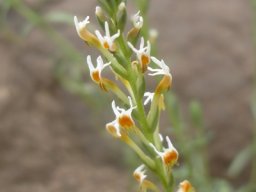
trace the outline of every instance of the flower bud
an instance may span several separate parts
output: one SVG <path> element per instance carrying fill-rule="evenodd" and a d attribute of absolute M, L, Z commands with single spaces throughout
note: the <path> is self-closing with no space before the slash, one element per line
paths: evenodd
<path fill-rule="evenodd" d="M 104 24 L 107 19 L 101 7 L 100 6 L 96 6 L 95 13 L 97 19 L 101 27 L 104 29 Z"/>
<path fill-rule="evenodd" d="M 118 7 L 117 16 L 117 27 L 122 31 L 123 31 L 126 24 L 127 17 L 126 6 L 124 2 L 121 2 Z"/>

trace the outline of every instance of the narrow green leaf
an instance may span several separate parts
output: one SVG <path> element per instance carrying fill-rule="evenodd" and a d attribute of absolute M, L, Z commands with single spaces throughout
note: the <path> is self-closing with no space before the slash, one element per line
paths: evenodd
<path fill-rule="evenodd" d="M 45 17 L 46 21 L 50 22 L 59 23 L 73 24 L 73 15 L 63 12 L 58 12 L 54 11 L 56 12 L 51 12 L 46 15 Z"/>
<path fill-rule="evenodd" d="M 237 176 L 245 167 L 249 162 L 249 161 L 252 156 L 252 146 L 250 145 L 248 146 L 241 151 L 240 152 L 235 158 L 231 164 L 228 170 L 228 175 L 232 177 Z"/>

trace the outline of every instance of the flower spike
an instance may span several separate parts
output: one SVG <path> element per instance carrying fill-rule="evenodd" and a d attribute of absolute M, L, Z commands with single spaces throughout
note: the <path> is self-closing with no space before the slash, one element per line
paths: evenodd
<path fill-rule="evenodd" d="M 111 50 L 109 51 L 114 52 L 116 49 L 116 47 L 114 43 L 115 39 L 119 37 L 120 35 L 120 30 L 115 34 L 111 36 L 110 37 L 110 32 L 108 22 L 105 22 L 105 36 L 102 36 L 100 32 L 97 30 L 96 29 L 95 33 L 101 43 L 102 46 L 106 49 Z"/>
<path fill-rule="evenodd" d="M 144 17 L 140 16 L 140 11 L 139 11 L 134 15 L 133 15 L 131 19 L 135 28 L 137 29 L 141 29 L 143 25 L 143 18 Z"/>
<path fill-rule="evenodd" d="M 98 66 L 94 67 L 91 60 L 91 56 L 89 54 L 87 57 L 87 63 L 90 71 L 90 75 L 93 81 L 98 84 L 103 88 L 101 73 L 103 69 L 111 64 L 111 62 L 107 63 L 104 64 L 102 59 L 101 56 L 98 56 L 97 61 L 97 65 Z"/>
<path fill-rule="evenodd" d="M 171 87 L 172 81 L 172 77 L 169 66 L 161 59 L 151 56 L 152 49 L 152 45 L 156 43 L 158 34 L 156 30 L 148 30 L 148 35 L 141 34 L 144 28 L 145 16 L 142 12 L 138 11 L 130 17 L 130 29 L 126 32 L 127 24 L 127 9 L 125 0 L 106 0 L 106 2 L 99 4 L 103 7 L 96 6 L 95 10 L 95 14 L 101 28 L 91 31 L 90 20 L 89 15 L 82 20 L 80 20 L 74 15 L 74 21 L 76 32 L 83 42 L 99 51 L 102 55 L 95 58 L 95 59 L 88 55 L 85 62 L 87 63 L 92 81 L 105 91 L 112 92 L 119 100 L 118 104 L 114 99 L 111 104 L 114 118 L 105 124 L 105 129 L 112 137 L 121 141 L 128 145 L 136 154 L 141 160 L 143 164 L 137 167 L 133 172 L 133 176 L 138 183 L 138 192 L 144 192 L 151 191 L 158 192 L 161 190 L 170 191 L 174 191 L 174 180 L 173 167 L 178 163 L 179 154 L 168 136 L 164 137 L 159 133 L 159 125 L 161 111 L 164 110 L 164 94 Z M 148 89 L 145 73 L 149 69 L 148 76 L 160 76 L 161 78 L 156 87 L 152 92 L 146 92 Z M 179 184 L 175 190 L 177 192 L 196 192 L 191 184 L 186 180 Z M 160 181 L 159 186 L 152 182 L 148 174 L 148 170 L 155 174 Z M 110 68 L 114 76 L 110 79 L 106 78 L 102 72 L 106 67 Z"/>
<path fill-rule="evenodd" d="M 151 48 L 150 43 L 151 42 L 147 41 L 147 46 L 144 47 L 144 39 L 142 36 L 140 44 L 140 48 L 138 49 L 137 49 L 129 42 L 128 41 L 128 45 L 133 51 L 134 52 L 135 52 L 139 61 L 141 65 L 142 71 L 145 72 L 149 63 L 150 63 L 150 54 Z"/>
<path fill-rule="evenodd" d="M 135 124 L 132 118 L 131 114 L 133 110 L 134 109 L 137 107 L 132 105 L 132 101 L 130 97 L 128 97 L 130 104 L 130 108 L 127 110 L 124 109 L 117 106 L 116 107 L 115 101 L 112 101 L 112 108 L 115 115 L 116 116 L 116 120 L 121 127 L 127 129 L 132 128 L 134 125 Z"/>
<path fill-rule="evenodd" d="M 163 152 L 158 151 L 155 146 L 151 143 L 149 144 L 154 150 L 157 154 L 159 156 L 160 156 L 164 164 L 171 167 L 177 162 L 178 158 L 178 153 L 177 151 L 172 144 L 168 136 L 166 136 L 166 140 L 168 145 L 168 148 L 164 148 L 163 151 Z"/>
<path fill-rule="evenodd" d="M 137 168 L 135 170 L 133 174 L 134 178 L 140 183 L 141 186 L 143 182 L 147 176 L 148 175 L 145 175 L 146 170 L 143 169 L 145 169 L 145 165 L 143 164 L 141 165 Z"/>

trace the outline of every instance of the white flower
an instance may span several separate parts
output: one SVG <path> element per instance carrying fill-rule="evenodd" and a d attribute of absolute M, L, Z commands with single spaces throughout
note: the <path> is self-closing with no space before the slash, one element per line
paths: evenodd
<path fill-rule="evenodd" d="M 133 15 L 131 19 L 135 28 L 140 29 L 142 28 L 143 24 L 143 17 L 139 15 L 140 13 L 140 11 L 139 11 L 134 15 Z"/>
<path fill-rule="evenodd" d="M 150 43 L 151 42 L 147 41 L 147 46 L 144 47 L 144 39 L 145 38 L 141 37 L 140 47 L 141 48 L 137 49 L 129 42 L 128 41 L 128 45 L 133 51 L 134 52 L 135 52 L 137 57 L 139 61 L 142 66 L 143 71 L 145 71 L 147 68 L 147 66 L 150 62 L 150 54 L 151 48 Z"/>
<path fill-rule="evenodd" d="M 169 67 L 165 64 L 164 60 L 161 60 L 161 61 L 154 57 L 151 57 L 151 58 L 155 64 L 156 63 L 160 68 L 161 69 L 154 69 L 150 67 L 148 67 L 149 71 L 153 72 L 154 73 L 149 73 L 150 76 L 160 75 L 164 75 L 172 77 L 171 76 Z"/>
<path fill-rule="evenodd" d="M 114 113 L 116 117 L 116 120 L 121 127 L 124 128 L 128 129 L 133 127 L 134 126 L 134 122 L 131 115 L 133 110 L 134 109 L 137 107 L 132 105 L 132 101 L 130 97 L 128 97 L 130 105 L 130 108 L 126 110 L 117 106 L 116 107 L 115 101 L 112 101 L 112 108 Z"/>
<path fill-rule="evenodd" d="M 96 29 L 95 33 L 102 45 L 105 49 L 109 49 L 111 51 L 115 51 L 115 47 L 114 43 L 115 39 L 119 37 L 120 35 L 120 30 L 115 34 L 111 36 L 110 37 L 110 32 L 108 22 L 105 22 L 105 36 L 102 36 L 100 32 L 97 30 Z"/>
<path fill-rule="evenodd" d="M 81 37 L 81 34 L 84 29 L 86 29 L 86 25 L 90 23 L 89 20 L 89 16 L 86 17 L 83 21 L 79 22 L 76 15 L 75 17 L 74 15 L 74 21 L 76 29 L 77 32 L 80 37 Z"/>
<path fill-rule="evenodd" d="M 155 93 L 153 92 L 154 93 L 149 92 L 145 92 L 144 94 L 144 98 L 145 96 L 146 98 L 144 102 L 144 105 L 146 105 L 150 102 L 152 102 L 153 98 Z"/>
<path fill-rule="evenodd" d="M 84 20 L 79 22 L 76 16 L 74 16 L 74 19 L 75 27 L 79 37 L 84 41 L 90 45 L 95 46 L 93 47 L 100 48 L 101 46 L 101 44 L 97 37 L 93 34 L 87 29 L 87 25 L 90 23 L 89 20 L 89 16 L 87 16 Z"/>
<path fill-rule="evenodd" d="M 165 165 L 172 166 L 177 162 L 178 158 L 178 153 L 177 151 L 172 144 L 168 136 L 166 136 L 166 140 L 168 145 L 168 148 L 163 148 L 163 152 L 158 151 L 155 146 L 151 143 L 149 144 L 154 150 L 157 154 L 157 155 L 161 157 L 162 160 Z M 161 137 L 160 135 L 160 139 L 161 141 Z"/>
<path fill-rule="evenodd" d="M 91 56 L 89 54 L 87 57 L 87 63 L 90 71 L 90 75 L 93 81 L 97 83 L 100 83 L 101 81 L 101 73 L 103 69 L 107 66 L 111 64 L 111 62 L 107 63 L 104 64 L 102 59 L 101 56 L 98 56 L 97 61 L 97 67 L 94 67 L 91 60 Z"/>
<path fill-rule="evenodd" d="M 121 134 L 119 125 L 117 121 L 115 120 L 107 124 L 106 125 L 106 130 L 113 136 L 119 138 L 122 136 Z"/>
<path fill-rule="evenodd" d="M 135 170 L 133 174 L 134 177 L 140 184 L 141 185 L 146 177 L 148 176 L 146 175 L 145 174 L 146 170 L 143 169 L 145 169 L 145 165 L 143 164 L 141 165 L 137 168 Z"/>

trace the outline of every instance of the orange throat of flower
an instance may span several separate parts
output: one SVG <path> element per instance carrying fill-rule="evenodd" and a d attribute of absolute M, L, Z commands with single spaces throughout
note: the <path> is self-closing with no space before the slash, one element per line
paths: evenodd
<path fill-rule="evenodd" d="M 93 71 L 91 76 L 93 81 L 97 82 L 95 83 L 100 83 L 100 78 L 101 80 L 100 75 L 100 74 L 98 70 L 94 71 Z"/>
<path fill-rule="evenodd" d="M 128 129 L 134 126 L 134 123 L 130 116 L 126 115 L 123 115 L 119 117 L 118 121 L 121 126 L 122 127 Z"/>
<path fill-rule="evenodd" d="M 147 67 L 150 61 L 150 57 L 148 55 L 144 54 L 142 54 L 141 57 L 141 66 L 142 64 L 141 68 L 142 66 L 142 70 L 144 73 L 147 69 Z"/>
<path fill-rule="evenodd" d="M 141 180 L 141 175 L 137 173 L 134 173 L 133 175 L 136 180 L 136 181 L 140 182 Z"/>
<path fill-rule="evenodd" d="M 189 181 L 183 181 L 180 185 L 183 191 L 185 192 L 189 192 L 192 188 L 192 186 Z"/>
<path fill-rule="evenodd" d="M 106 41 L 104 41 L 103 46 L 105 49 L 109 49 L 110 47 L 108 42 Z"/>
<path fill-rule="evenodd" d="M 177 162 L 178 158 L 178 153 L 174 150 L 166 152 L 166 154 L 164 154 L 163 159 L 165 164 L 167 165 L 171 165 L 171 166 L 175 164 Z"/>

